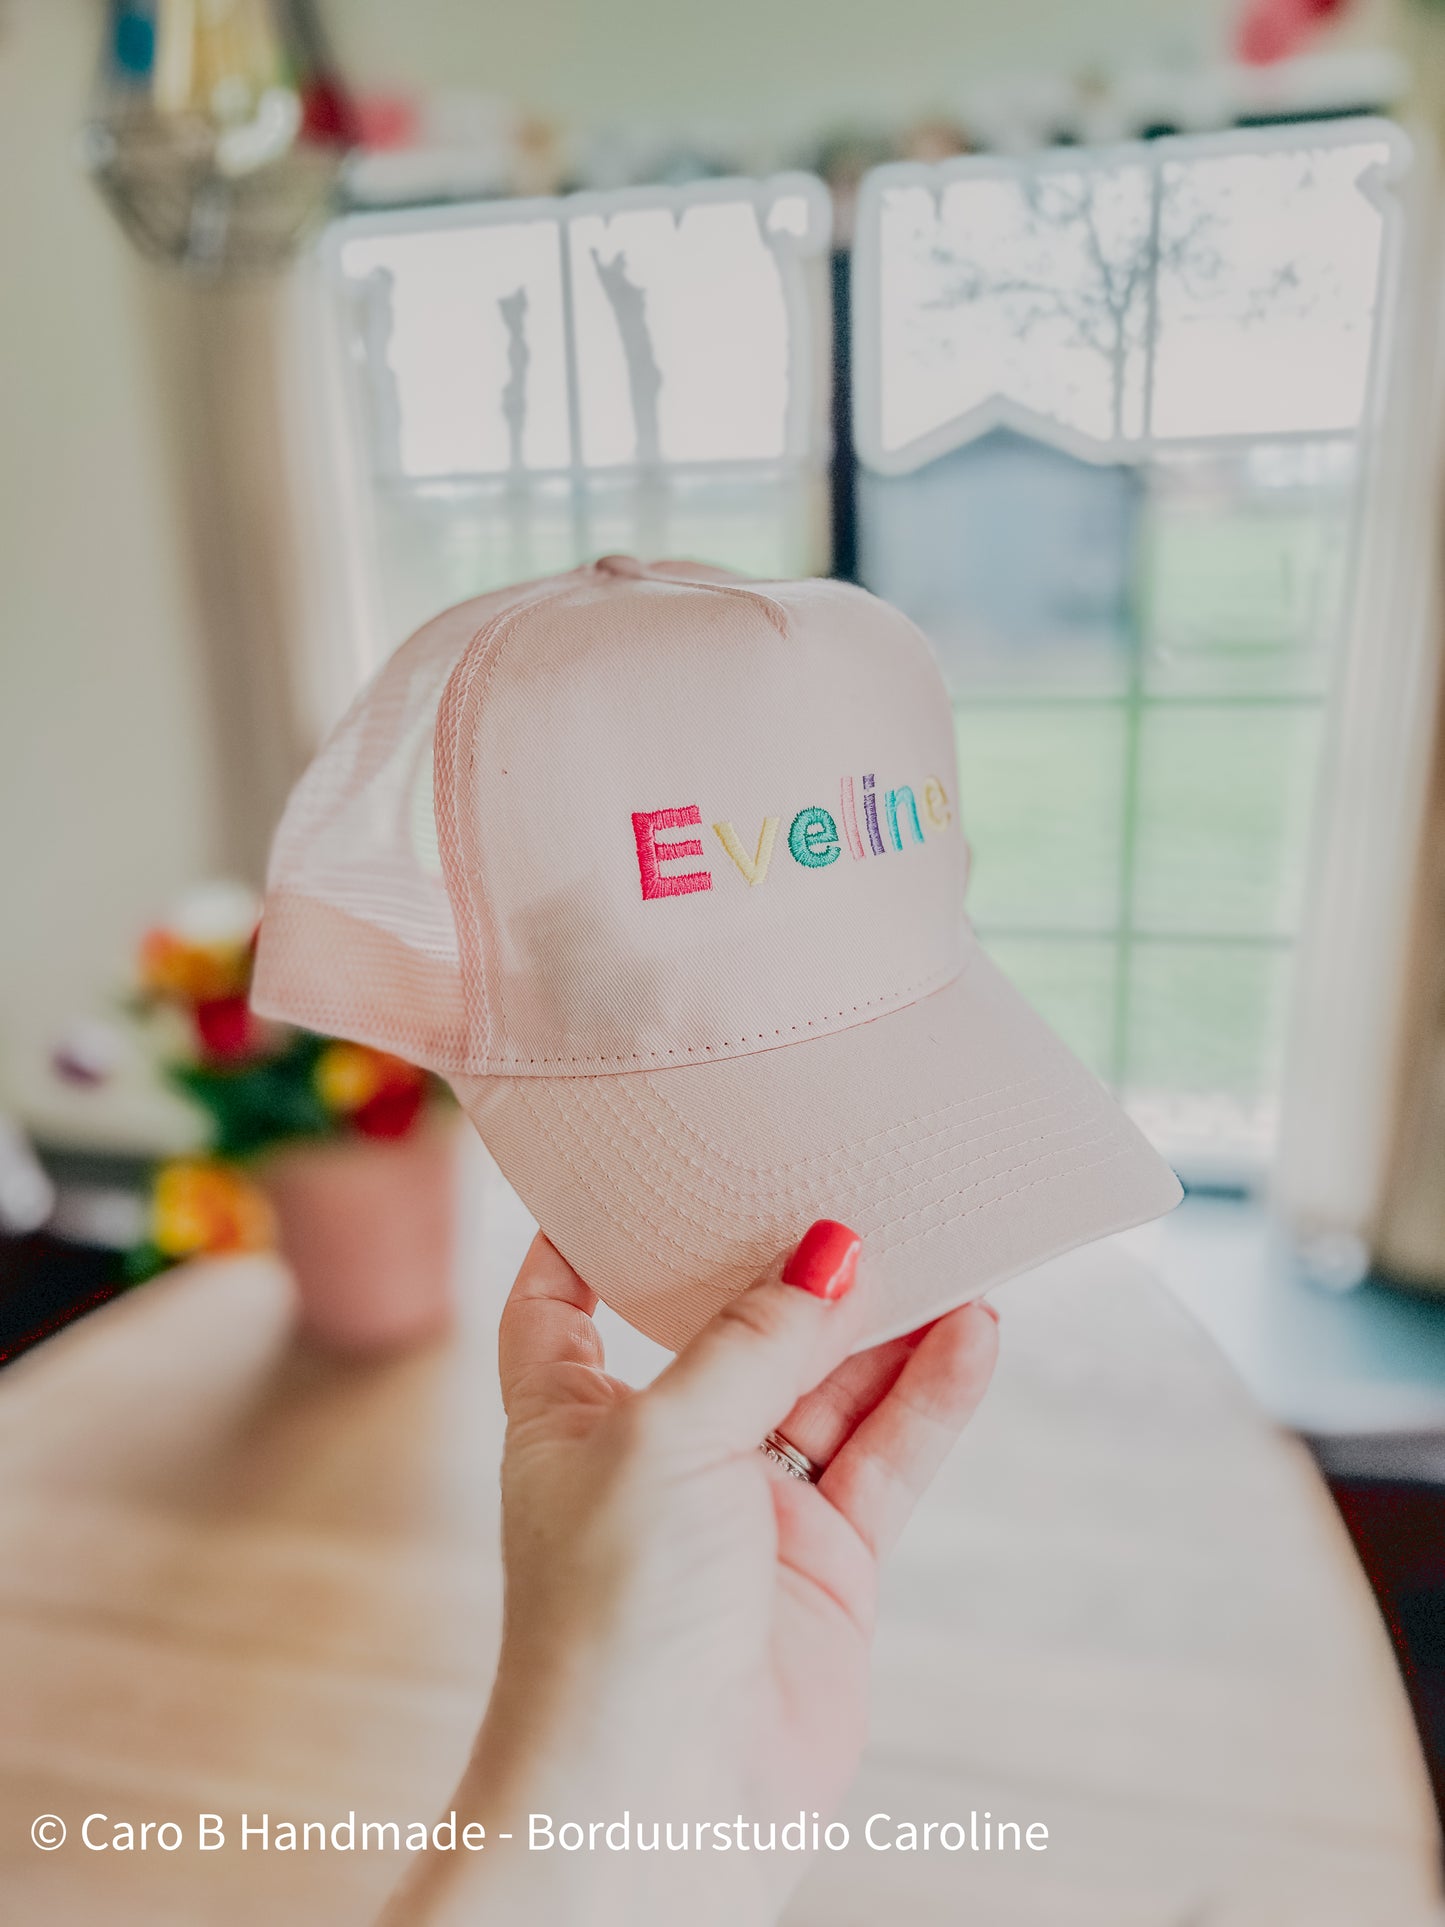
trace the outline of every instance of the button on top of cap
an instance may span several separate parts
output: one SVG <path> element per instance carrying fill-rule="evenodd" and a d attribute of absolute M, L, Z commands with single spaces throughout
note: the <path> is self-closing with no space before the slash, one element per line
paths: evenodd
<path fill-rule="evenodd" d="M 647 566 L 636 558 L 625 554 L 608 554 L 597 559 L 594 566 L 597 571 L 616 577 L 640 578 L 647 573 Z"/>

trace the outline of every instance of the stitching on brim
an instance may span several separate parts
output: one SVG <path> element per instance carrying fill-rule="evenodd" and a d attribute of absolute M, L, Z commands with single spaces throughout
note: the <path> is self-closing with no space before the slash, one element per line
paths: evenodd
<path fill-rule="evenodd" d="M 991 1098 L 1047 1081 L 1053 1072 L 1041 1072 L 965 1099 L 958 1099 L 919 1115 L 917 1119 L 895 1123 L 851 1144 L 770 1165 L 752 1164 L 735 1157 L 682 1115 L 672 1100 L 658 1088 L 652 1075 L 643 1077 L 647 1087 L 667 1110 L 678 1127 L 703 1147 L 738 1172 L 763 1177 L 769 1169 L 800 1170 L 816 1164 L 828 1163 L 902 1131 L 909 1131 Z M 985 1121 L 992 1117 L 1009 1115 L 1036 1099 L 1025 1098 L 965 1121 Z M 643 1118 L 647 1118 L 634 1093 L 625 1092 Z M 935 1132 L 925 1132 L 921 1141 L 927 1141 Z M 951 1125 L 940 1125 L 939 1131 L 950 1129 Z"/>
<path fill-rule="evenodd" d="M 849 1144 L 829 1154 L 831 1159 L 850 1159 L 845 1168 L 849 1182 L 860 1185 L 870 1183 L 870 1174 L 882 1175 L 886 1169 L 910 1168 L 931 1160 L 949 1156 L 972 1143 L 995 1138 L 1011 1126 L 997 1123 L 993 1129 L 952 1143 L 936 1144 L 936 1140 L 949 1137 L 951 1133 L 994 1118 L 1014 1118 L 1015 1126 L 1044 1124 L 1063 1118 L 1083 1119 L 1091 1114 L 1091 1108 L 1071 1101 L 1052 1111 L 1024 1119 L 1018 1115 L 1034 1100 L 1026 1100 L 1021 1104 L 977 1118 L 960 1119 L 956 1124 L 943 1126 L 919 1140 L 910 1140 L 907 1146 L 894 1146 L 869 1158 L 851 1159 Z M 781 1198 L 809 1195 L 816 1189 L 816 1180 L 798 1183 L 772 1183 L 745 1189 L 709 1172 L 701 1161 L 669 1142 L 668 1153 L 699 1174 L 711 1188 L 737 1198 Z M 649 1147 L 647 1138 L 629 1125 L 613 1106 L 610 1093 L 600 1088 L 594 1093 L 632 1140 L 644 1151 Z M 995 1143 L 994 1150 L 952 1165 L 952 1169 L 960 1172 L 971 1168 L 989 1157 L 1020 1147 Z M 708 1194 L 695 1185 L 688 1187 L 688 1195 L 705 1204 Z M 644 1114 L 639 1114 L 656 1139 L 661 1134 Z M 781 1173 L 791 1173 L 793 1166 L 783 1165 L 776 1167 Z M 1052 1132 L 1021 1143 L 1042 1142 Z M 936 1148 L 924 1152 L 918 1146 L 934 1142 Z M 914 1189 L 932 1180 L 925 1178 Z M 767 1175 L 760 1169 L 757 1176 Z"/>
<path fill-rule="evenodd" d="M 887 1234 L 895 1227 L 884 1227 L 880 1236 L 869 1248 L 881 1257 L 906 1248 L 940 1232 L 981 1210 L 1010 1202 L 1039 1185 L 1058 1182 L 1100 1169 L 1126 1155 L 1130 1147 L 1126 1143 L 1102 1158 L 1065 1167 L 1061 1170 L 1045 1174 L 1022 1185 L 1012 1187 L 1000 1197 L 982 1200 L 930 1225 L 922 1226 L 903 1237 L 893 1238 Z M 1109 1142 L 1107 1133 L 1089 1144 Z M 1029 1163 L 1045 1161 L 1037 1158 Z"/>
<path fill-rule="evenodd" d="M 909 1247 L 979 1213 L 1008 1204 L 1030 1190 L 1098 1170 L 1128 1154 L 1127 1143 L 1102 1158 L 1072 1163 L 1011 1188 L 998 1196 L 981 1199 L 944 1218 L 897 1238 L 888 1234 L 907 1225 L 907 1218 L 889 1221 L 870 1234 L 870 1250 L 880 1257 Z M 536 1110 L 529 1095 L 519 1084 L 516 1093 L 543 1134 L 581 1184 L 585 1192 L 628 1241 L 655 1263 L 669 1264 L 666 1256 L 641 1236 L 638 1227 L 620 1218 Z M 715 1270 L 720 1262 L 715 1252 L 694 1251 L 650 1220 L 643 1221 L 649 1230 L 691 1262 L 684 1282 L 695 1282 L 694 1265 L 703 1263 Z M 1062 1154 L 1055 1151 L 994 1173 L 966 1188 L 971 1189 L 1043 1163 Z M 1110 1141 L 1108 1132 L 1075 1148 L 1085 1150 Z M 673 1275 L 679 1275 L 677 1265 L 670 1265 Z M 577 1136 L 574 1125 L 567 1126 Z"/>
<path fill-rule="evenodd" d="M 640 1250 L 655 1261 L 666 1262 L 662 1254 L 641 1238 L 635 1225 L 620 1218 L 538 1111 L 524 1085 L 519 1081 L 513 1089 L 544 1136 L 604 1215 Z M 658 1226 L 651 1227 L 663 1241 L 681 1253 L 688 1262 L 687 1278 L 690 1282 L 698 1264 L 716 1265 L 715 1254 L 693 1249 Z M 580 1134 L 566 1117 L 560 1120 L 581 1144 Z"/>
<path fill-rule="evenodd" d="M 892 1126 L 887 1133 L 874 1133 L 870 1138 L 844 1143 L 828 1151 L 797 1160 L 780 1160 L 768 1165 L 743 1165 L 729 1157 L 695 1128 L 689 1126 L 669 1107 L 675 1122 L 706 1150 L 713 1152 L 718 1160 L 746 1177 L 767 1181 L 771 1172 L 791 1177 L 817 1166 L 847 1160 L 849 1172 L 863 1173 L 883 1165 L 895 1157 L 900 1146 L 890 1145 L 868 1157 L 857 1157 L 855 1153 L 884 1136 L 892 1136 L 907 1126 Z M 961 1117 L 909 1139 L 907 1149 L 923 1158 L 944 1154 L 940 1151 L 920 1151 L 920 1147 L 975 1124 L 993 1123 L 996 1132 L 1011 1128 L 1005 1120 L 1023 1121 L 1019 1115 L 1032 1105 L 1042 1102 L 1048 1094 L 1042 1093 L 976 1116 Z M 757 1186 L 735 1186 L 712 1174 L 704 1163 L 669 1140 L 669 1150 L 720 1188 L 743 1196 L 756 1191 Z M 634 1093 L 626 1090 L 620 1095 L 632 1106 L 639 1123 L 658 1136 L 662 1134 L 659 1126 L 643 1109 Z M 1067 1113 L 1055 1111 L 1025 1121 L 1043 1123 L 1051 1117 Z M 608 1102 L 613 1094 L 599 1091 L 598 1095 Z M 800 1187 L 784 1186 L 781 1191 Z"/>
<path fill-rule="evenodd" d="M 947 1174 L 928 1174 L 911 1184 L 888 1191 L 885 1203 L 898 1203 L 931 1186 L 942 1191 L 941 1202 L 1050 1157 L 1062 1156 L 1070 1147 L 1060 1142 L 1093 1122 L 1093 1114 L 1086 1110 L 1074 1114 L 1074 1121 L 1055 1132 L 1044 1132 L 952 1166 Z M 620 1139 L 608 1131 L 604 1120 L 593 1112 L 588 1114 L 627 1171 L 668 1211 L 681 1221 L 704 1233 L 728 1213 L 692 1187 L 678 1186 L 690 1202 L 710 1209 L 707 1217 L 698 1216 L 678 1202 L 675 1190 L 665 1189 L 659 1174 L 636 1163 Z M 948 1181 L 988 1161 L 1042 1144 L 1053 1144 L 1056 1148 L 1032 1159 L 997 1169 L 961 1184 Z M 791 1187 L 761 1189 L 750 1197 L 753 1215 L 805 1193 Z M 887 1179 L 887 1171 L 878 1171 L 872 1181 L 874 1186 Z M 897 1214 L 884 1219 L 885 1225 L 901 1221 Z M 567 1119 L 568 1128 L 579 1138 L 575 1123 Z M 1108 1132 L 1086 1143 L 1107 1141 Z M 947 1155 L 947 1146 L 932 1156 Z"/>

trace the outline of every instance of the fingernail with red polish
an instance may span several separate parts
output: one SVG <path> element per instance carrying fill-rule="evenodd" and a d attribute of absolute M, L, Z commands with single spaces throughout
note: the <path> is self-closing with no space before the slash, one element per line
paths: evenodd
<path fill-rule="evenodd" d="M 980 1309 L 998 1325 L 1000 1317 L 998 1310 L 984 1298 L 976 1301 Z"/>
<path fill-rule="evenodd" d="M 809 1228 L 781 1272 L 783 1282 L 827 1301 L 839 1300 L 853 1287 L 861 1244 L 858 1234 L 845 1225 L 831 1220 L 819 1220 Z"/>

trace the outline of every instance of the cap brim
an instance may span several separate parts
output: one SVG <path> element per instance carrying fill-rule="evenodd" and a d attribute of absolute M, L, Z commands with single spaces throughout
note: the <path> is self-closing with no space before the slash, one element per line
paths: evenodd
<path fill-rule="evenodd" d="M 865 1343 L 900 1336 L 1064 1250 L 1161 1215 L 1180 1200 L 1178 1179 L 1105 1090 L 1048 1029 L 985 954 L 977 950 L 958 979 L 919 1002 L 840 1033 L 755 1054 L 658 1071 L 580 1078 L 458 1079 L 458 1093 L 504 1173 L 552 1241 L 606 1303 L 649 1337 L 675 1350 L 819 1217 L 842 1220 L 864 1238 L 858 1285 L 867 1294 Z"/>

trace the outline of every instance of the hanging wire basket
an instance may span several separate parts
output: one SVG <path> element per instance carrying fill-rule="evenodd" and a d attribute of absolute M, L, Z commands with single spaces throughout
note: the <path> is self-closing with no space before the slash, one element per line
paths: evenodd
<path fill-rule="evenodd" d="M 81 135 L 84 161 L 125 232 L 144 255 L 212 277 L 267 271 L 283 265 L 331 198 L 354 131 L 354 114 L 330 60 L 310 0 L 111 0 L 94 110 Z"/>

